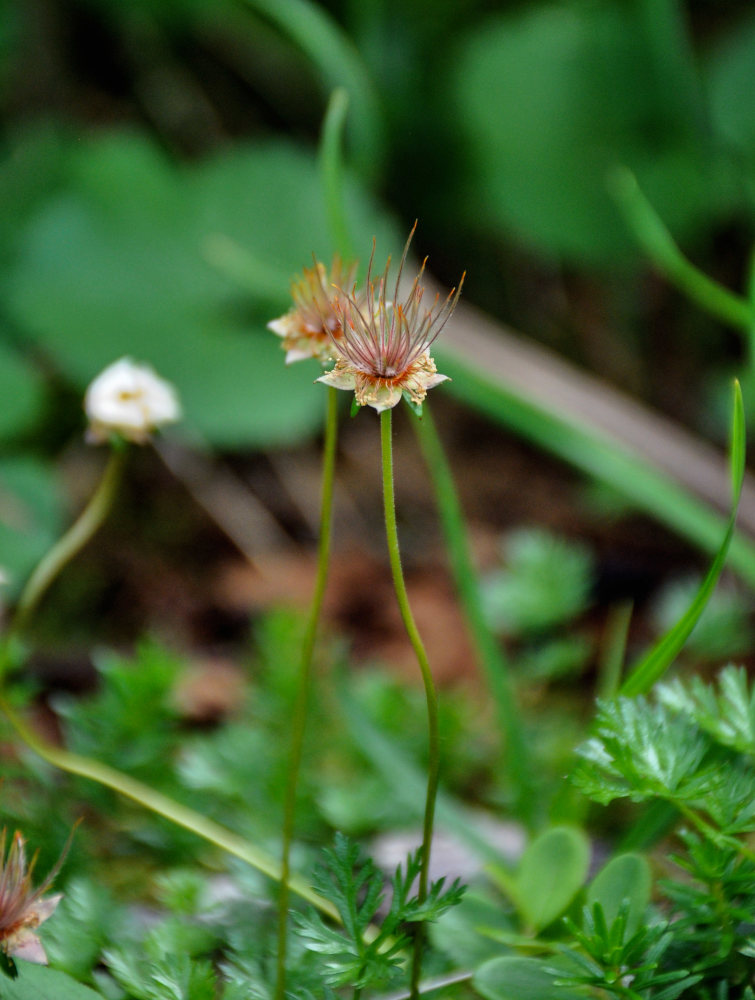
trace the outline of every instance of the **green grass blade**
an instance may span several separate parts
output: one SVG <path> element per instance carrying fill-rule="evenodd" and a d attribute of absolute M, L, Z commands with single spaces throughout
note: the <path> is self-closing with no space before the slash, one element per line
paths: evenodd
<path fill-rule="evenodd" d="M 308 0 L 242 0 L 245 4 L 277 25 L 306 55 L 318 70 L 327 92 L 341 86 L 347 91 L 353 108 L 350 131 L 355 159 L 363 176 L 373 181 L 378 176 L 384 152 L 384 127 L 377 92 L 361 56 L 348 36 L 321 6 Z"/>
<path fill-rule="evenodd" d="M 732 508 L 724 538 L 707 573 L 689 607 L 679 620 L 636 665 L 620 689 L 621 695 L 632 696 L 646 693 L 665 672 L 678 654 L 698 621 L 715 587 L 726 560 L 733 533 L 744 474 L 745 450 L 744 410 L 739 382 L 735 382 L 730 452 L 730 463 L 733 491 Z"/>
<path fill-rule="evenodd" d="M 343 195 L 344 189 L 342 143 L 349 103 L 348 93 L 342 88 L 337 88 L 331 95 L 323 122 L 318 158 L 322 181 L 324 201 L 330 232 L 337 250 L 345 261 L 355 256 L 348 224 Z"/>
<path fill-rule="evenodd" d="M 609 187 L 635 238 L 658 270 L 674 285 L 705 310 L 722 321 L 738 329 L 744 329 L 749 335 L 755 321 L 755 311 L 751 303 L 720 285 L 694 266 L 682 253 L 666 226 L 641 190 L 634 175 L 628 168 L 619 168 L 610 176 Z"/>
<path fill-rule="evenodd" d="M 515 389 L 510 388 L 446 353 L 440 343 L 434 351 L 439 369 L 453 379 L 443 389 L 541 448 L 615 490 L 636 508 L 711 555 L 717 551 L 726 527 L 725 519 L 672 480 L 595 427 L 553 414 Z M 755 545 L 745 537 L 733 535 L 729 554 L 729 566 L 749 585 L 755 587 Z"/>

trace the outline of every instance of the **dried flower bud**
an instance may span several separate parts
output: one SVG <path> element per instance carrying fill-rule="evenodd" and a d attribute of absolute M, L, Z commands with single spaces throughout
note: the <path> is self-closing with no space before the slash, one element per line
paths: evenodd
<path fill-rule="evenodd" d="M 285 314 L 267 324 L 269 329 L 283 338 L 282 345 L 286 352 L 286 364 L 312 357 L 324 363 L 333 359 L 335 353 L 333 344 L 338 341 L 341 334 L 341 311 L 337 307 L 337 300 L 343 295 L 339 290 L 341 286 L 350 287 L 354 280 L 356 264 L 345 265 L 337 255 L 333 260 L 329 276 L 325 265 L 315 260 L 313 268 L 306 268 L 292 283 L 290 292 L 295 305 Z"/>
<path fill-rule="evenodd" d="M 115 434 L 135 443 L 146 443 L 153 431 L 163 425 L 180 419 L 181 411 L 176 392 L 172 385 L 159 377 L 150 366 L 136 363 L 129 358 L 123 358 L 109 366 L 91 383 L 86 393 L 84 406 L 89 422 L 87 440 L 91 443 L 102 443 Z"/>
<path fill-rule="evenodd" d="M 368 268 L 366 298 L 362 304 L 352 291 L 335 300 L 335 309 L 342 314 L 341 337 L 333 342 L 337 359 L 334 369 L 317 380 L 336 388 L 354 391 L 357 404 L 371 406 L 378 412 L 395 406 L 405 394 L 413 404 L 421 404 L 429 389 L 448 379 L 438 372 L 428 350 L 453 312 L 459 297 L 464 275 L 457 289 L 453 289 L 442 303 L 437 296 L 428 309 L 421 306 L 425 290 L 420 283 L 425 267 L 423 263 L 406 298 L 400 301 L 400 279 L 416 223 L 404 247 L 391 301 L 386 296 L 390 257 L 383 274 L 376 284 L 370 279 L 375 246 Z"/>

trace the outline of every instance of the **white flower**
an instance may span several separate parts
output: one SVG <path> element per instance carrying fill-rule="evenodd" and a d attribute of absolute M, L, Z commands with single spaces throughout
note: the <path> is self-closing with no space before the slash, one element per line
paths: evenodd
<path fill-rule="evenodd" d="M 87 440 L 92 443 L 101 443 L 108 440 L 115 433 L 132 442 L 143 443 L 149 439 L 151 432 L 163 425 L 180 419 L 181 409 L 174 387 L 158 376 L 150 366 L 137 363 L 126 357 L 110 365 L 97 376 L 87 389 L 84 406 L 89 422 Z"/>

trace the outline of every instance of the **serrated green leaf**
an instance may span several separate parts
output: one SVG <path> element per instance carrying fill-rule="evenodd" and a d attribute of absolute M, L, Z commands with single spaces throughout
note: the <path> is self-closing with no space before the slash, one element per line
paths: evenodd
<path fill-rule="evenodd" d="M 514 901 L 527 924 L 537 931 L 546 927 L 567 908 L 581 887 L 587 874 L 590 852 L 588 840 L 582 831 L 569 827 L 553 827 L 537 837 L 528 847 L 522 857 L 514 882 L 516 897 Z"/>

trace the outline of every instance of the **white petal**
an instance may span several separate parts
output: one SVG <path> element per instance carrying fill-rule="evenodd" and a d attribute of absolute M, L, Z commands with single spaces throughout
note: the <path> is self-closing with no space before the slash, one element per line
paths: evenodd
<path fill-rule="evenodd" d="M 340 371 L 335 367 L 333 370 L 319 377 L 315 381 L 323 383 L 338 389 L 351 390 L 353 391 L 355 387 L 355 379 L 353 374 L 346 372 Z"/>
<path fill-rule="evenodd" d="M 284 337 L 288 335 L 291 329 L 291 322 L 288 313 L 278 318 L 267 323 L 267 328 L 280 336 Z"/>
<path fill-rule="evenodd" d="M 40 940 L 34 932 L 28 928 L 22 928 L 4 943 L 8 954 L 36 964 L 46 965 L 48 961 Z"/>
<path fill-rule="evenodd" d="M 287 365 L 303 360 L 312 359 L 314 356 L 311 350 L 305 350 L 293 348 L 286 352 L 285 361 Z"/>

